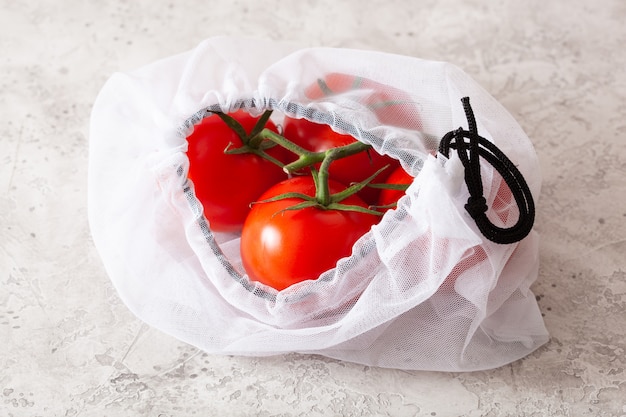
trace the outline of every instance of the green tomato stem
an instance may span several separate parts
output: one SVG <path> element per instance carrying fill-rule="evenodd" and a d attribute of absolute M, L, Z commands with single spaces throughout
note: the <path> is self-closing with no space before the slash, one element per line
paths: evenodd
<path fill-rule="evenodd" d="M 272 110 L 266 110 L 258 120 L 250 133 L 248 141 L 248 145 L 253 148 L 260 148 L 263 142 L 263 138 L 259 137 L 259 133 L 263 130 L 270 119 L 272 114 Z"/>
<path fill-rule="evenodd" d="M 265 128 L 256 136 L 262 140 L 268 140 L 273 142 L 285 148 L 295 154 L 301 157 L 308 155 L 313 153 L 297 145 L 286 138 L 273 131 L 269 129 Z"/>
<path fill-rule="evenodd" d="M 401 191 L 405 191 L 409 188 L 410 184 L 402 184 L 380 183 L 369 183 L 371 184 L 367 184 L 367 187 L 378 189 L 396 190 Z"/>
<path fill-rule="evenodd" d="M 320 152 L 312 152 L 294 143 L 282 136 L 268 129 L 263 129 L 258 136 L 265 140 L 269 140 L 287 149 L 298 156 L 297 160 L 286 165 L 283 168 L 286 172 L 292 174 L 304 168 L 320 163 L 329 157 L 329 150 L 334 151 L 330 161 L 342 158 L 368 150 L 372 146 L 358 141 L 350 144 Z"/>
<path fill-rule="evenodd" d="M 377 172 L 365 181 L 352 185 L 342 192 L 331 194 L 329 183 L 329 169 L 332 162 L 361 152 L 368 152 L 372 146 L 359 141 L 346 145 L 319 152 L 310 151 L 296 144 L 279 134 L 264 127 L 272 113 L 269 109 L 261 117 L 248 136 L 242 126 L 232 117 L 223 113 L 215 113 L 235 131 L 243 143 L 241 147 L 225 150 L 226 153 L 253 153 L 268 160 L 281 167 L 288 174 L 293 174 L 305 168 L 310 168 L 315 184 L 316 192 L 314 199 L 303 195 L 297 196 L 289 194 L 274 197 L 278 199 L 298 197 L 304 199 L 303 203 L 295 205 L 292 209 L 298 209 L 315 206 L 326 209 L 357 211 L 378 215 L 379 213 L 370 209 L 340 203 L 341 201 L 354 194 L 368 184 L 382 169 Z M 295 161 L 285 165 L 264 151 L 275 145 L 279 145 L 298 156 Z M 315 167 L 319 163 L 319 169 Z"/>
<path fill-rule="evenodd" d="M 363 181 L 351 184 L 349 187 L 342 191 L 334 194 L 331 197 L 331 203 L 338 203 L 342 201 L 350 196 L 355 194 L 365 187 L 369 185 L 369 183 L 383 171 L 389 167 L 388 164 L 377 171 L 369 177 Z"/>
<path fill-rule="evenodd" d="M 264 140 L 269 140 L 299 156 L 297 160 L 283 166 L 283 170 L 290 175 L 310 166 L 312 175 L 315 181 L 316 189 L 315 199 L 320 206 L 325 207 L 329 207 L 332 203 L 336 203 L 355 193 L 380 172 L 378 172 L 373 176 L 357 187 L 351 187 L 338 195 L 331 195 L 329 184 L 329 169 L 332 162 L 338 159 L 344 158 L 371 149 L 372 146 L 359 141 L 353 143 L 319 152 L 313 152 L 305 149 L 282 136 L 268 129 L 264 129 L 256 136 Z M 320 164 L 319 169 L 314 168 L 316 164 Z"/>
<path fill-rule="evenodd" d="M 247 146 L 249 142 L 249 138 L 243 126 L 234 118 L 228 114 L 220 112 L 214 112 L 214 115 L 218 117 L 229 127 L 235 132 L 241 141 L 243 146 Z"/>
<path fill-rule="evenodd" d="M 318 172 L 317 174 L 316 193 L 316 199 L 318 203 L 325 207 L 329 205 L 331 201 L 329 182 L 329 169 L 331 162 L 335 160 L 339 148 L 333 148 L 326 151 Z"/>
<path fill-rule="evenodd" d="M 351 144 L 335 148 L 330 149 L 326 151 L 317 175 L 318 179 L 316 186 L 316 198 L 319 203 L 326 207 L 333 203 L 337 203 L 361 190 L 365 186 L 384 170 L 388 167 L 386 165 L 364 181 L 353 185 L 341 192 L 331 195 L 329 188 L 329 171 L 330 165 L 333 161 L 361 152 L 369 150 L 370 146 L 360 142 L 356 142 Z"/>
<path fill-rule="evenodd" d="M 234 148 L 230 148 L 230 144 L 224 151 L 225 154 L 235 155 L 236 154 L 253 154 L 265 159 L 281 168 L 281 169 L 285 166 L 282 162 L 268 154 L 262 146 L 258 148 L 254 148 L 249 145 L 244 145 L 240 147 Z"/>

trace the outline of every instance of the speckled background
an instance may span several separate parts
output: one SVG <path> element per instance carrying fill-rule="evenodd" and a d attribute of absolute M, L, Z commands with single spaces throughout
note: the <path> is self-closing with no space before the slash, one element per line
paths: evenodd
<path fill-rule="evenodd" d="M 626 416 L 626 63 L 626 4 L 623 0 L 521 1 L 440 0 L 332 1 L 107 1 L 0 1 L 0 324 L 0 416 L 8 416 L 327 416 Z M 367 367 L 320 357 L 293 354 L 266 358 L 210 356 L 139 322 L 118 299 L 92 244 L 86 216 L 88 121 L 93 102 L 103 83 L 114 71 L 129 70 L 196 46 L 202 39 L 219 34 L 239 34 L 274 39 L 290 39 L 314 45 L 365 48 L 451 62 L 465 69 L 512 113 L 533 140 L 541 161 L 544 184 L 536 225 L 542 239 L 540 276 L 534 287 L 552 340 L 527 358 L 496 370 L 458 374 L 400 371 Z"/>

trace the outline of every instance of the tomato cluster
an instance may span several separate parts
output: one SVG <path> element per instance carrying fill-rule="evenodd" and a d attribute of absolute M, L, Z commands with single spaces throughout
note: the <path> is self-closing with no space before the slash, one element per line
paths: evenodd
<path fill-rule="evenodd" d="M 388 179 L 393 184 L 410 183 L 412 179 L 400 166 L 397 160 L 377 153 L 351 136 L 335 132 L 329 126 L 289 117 L 284 118 L 282 136 L 269 118 L 260 119 L 241 110 L 227 115 L 212 114 L 201 121 L 188 137 L 189 176 L 194 186 L 195 195 L 202 205 L 205 217 L 213 231 L 241 233 L 241 259 L 249 278 L 280 290 L 301 281 L 315 279 L 322 273 L 334 267 L 339 259 L 350 255 L 353 244 L 380 220 L 381 213 L 401 197 L 404 191 L 394 191 L 367 186 L 368 182 L 383 183 Z M 324 165 L 329 150 L 349 148 L 351 152 Z M 302 164 L 303 156 L 298 149 L 314 160 Z M 282 138 L 278 144 L 267 138 Z M 287 169 L 295 164 L 294 172 Z"/>

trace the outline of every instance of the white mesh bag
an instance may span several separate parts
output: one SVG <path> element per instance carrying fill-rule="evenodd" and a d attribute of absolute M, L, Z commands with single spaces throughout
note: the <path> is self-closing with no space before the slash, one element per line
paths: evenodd
<path fill-rule="evenodd" d="M 195 49 L 127 73 L 115 73 L 104 85 L 93 107 L 90 130 L 89 181 L 89 217 L 93 238 L 111 280 L 128 308 L 144 322 L 212 354 L 265 356 L 290 352 L 311 353 L 367 365 L 418 370 L 465 371 L 494 368 L 524 357 L 547 341 L 548 335 L 530 286 L 538 276 L 538 236 L 532 228 L 533 197 L 538 198 L 541 180 L 538 162 L 530 140 L 504 108 L 462 71 L 450 64 L 370 51 L 323 48 L 300 48 L 291 44 L 219 36 L 202 42 Z M 216 111 L 229 112 L 241 108 L 257 115 L 270 108 L 278 124 L 282 114 L 317 121 L 372 145 L 377 152 L 396 158 L 415 178 L 400 203 L 354 245 L 352 254 L 315 280 L 304 281 L 280 292 L 248 279 L 240 260 L 238 235 L 212 232 L 188 178 L 187 138 L 196 122 Z M 314 95 L 307 88 L 321 80 L 327 88 Z"/>

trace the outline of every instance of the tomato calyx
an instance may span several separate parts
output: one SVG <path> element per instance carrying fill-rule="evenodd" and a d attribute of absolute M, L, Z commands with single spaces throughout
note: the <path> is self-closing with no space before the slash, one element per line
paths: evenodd
<path fill-rule="evenodd" d="M 341 202 L 354 195 L 363 188 L 388 166 L 382 168 L 362 182 L 354 183 L 343 190 L 335 193 L 330 193 L 329 187 L 328 166 L 336 155 L 332 152 L 328 152 L 319 171 L 312 166 L 310 168 L 316 191 L 315 197 L 304 193 L 292 192 L 284 193 L 271 198 L 251 203 L 254 204 L 260 204 L 295 198 L 303 201 L 288 207 L 274 214 L 276 215 L 284 211 L 299 210 L 313 207 L 322 210 L 354 211 L 356 212 L 378 216 L 383 214 L 375 209 L 351 204 L 345 204 Z"/>
<path fill-rule="evenodd" d="M 231 142 L 224 151 L 224 153 L 233 155 L 236 154 L 244 154 L 248 153 L 256 155 L 269 161 L 282 168 L 285 165 L 280 161 L 266 152 L 268 150 L 276 146 L 276 143 L 265 139 L 260 133 L 263 131 L 271 131 L 265 127 L 271 117 L 272 111 L 267 109 L 258 120 L 249 134 L 246 131 L 242 124 L 229 114 L 221 112 L 213 112 L 218 117 L 235 132 L 241 141 L 241 146 L 237 146 Z"/>

